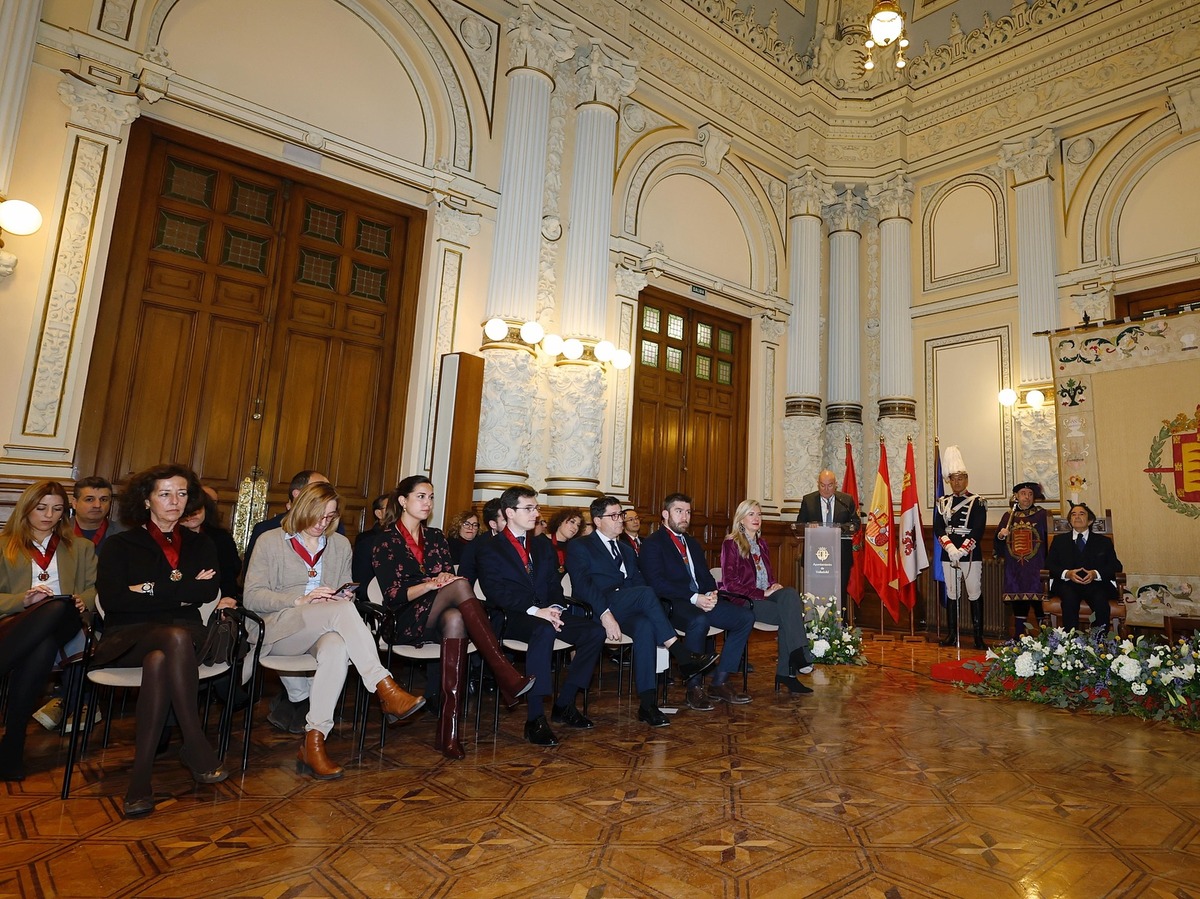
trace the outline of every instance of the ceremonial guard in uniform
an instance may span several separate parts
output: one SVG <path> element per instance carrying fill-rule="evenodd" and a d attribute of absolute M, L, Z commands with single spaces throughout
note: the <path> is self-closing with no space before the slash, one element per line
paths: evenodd
<path fill-rule="evenodd" d="M 1023 482 L 1014 487 L 1011 509 L 1000 520 L 994 543 L 994 555 L 1004 561 L 1002 602 L 1011 605 L 1014 618 L 1014 639 L 1019 639 L 1027 629 L 1035 626 L 1042 616 L 1042 588 L 1040 572 L 1046 567 L 1046 554 L 1048 542 L 1047 511 L 1034 503 L 1045 499 L 1039 483 Z M 1034 612 L 1034 626 L 1027 623 L 1028 614 L 1031 608 Z"/>
<path fill-rule="evenodd" d="M 958 446 L 948 446 L 943 454 L 943 467 L 952 492 L 938 499 L 934 521 L 934 535 L 941 545 L 949 622 L 947 635 L 940 645 L 949 646 L 957 642 L 958 601 L 964 587 L 969 601 L 976 649 L 986 649 L 983 639 L 982 580 L 982 555 L 980 547 L 986 524 L 986 500 L 967 491 L 968 475 Z"/>

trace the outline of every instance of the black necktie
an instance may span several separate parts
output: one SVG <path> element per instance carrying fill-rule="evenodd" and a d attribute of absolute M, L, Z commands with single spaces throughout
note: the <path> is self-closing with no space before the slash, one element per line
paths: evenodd
<path fill-rule="evenodd" d="M 1084 555 L 1086 541 L 1084 535 L 1081 533 L 1076 533 L 1075 542 L 1077 551 L 1080 556 Z"/>
<path fill-rule="evenodd" d="M 614 540 L 610 542 L 610 549 L 613 559 L 620 565 L 622 562 L 622 558 L 616 541 Z"/>

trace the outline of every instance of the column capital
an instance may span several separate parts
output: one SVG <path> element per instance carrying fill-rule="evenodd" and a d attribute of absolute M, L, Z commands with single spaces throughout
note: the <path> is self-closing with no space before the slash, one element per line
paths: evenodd
<path fill-rule="evenodd" d="M 577 45 L 572 29 L 568 26 L 553 22 L 540 16 L 531 3 L 523 3 L 519 15 L 508 20 L 506 26 L 510 49 L 510 68 L 533 68 L 550 76 L 556 63 L 566 61 L 573 56 Z"/>
<path fill-rule="evenodd" d="M 912 181 L 903 170 L 899 170 L 894 174 L 869 185 L 867 193 L 867 200 L 871 207 L 877 210 L 881 221 L 898 218 L 911 220 L 911 214 L 914 186 Z"/>
<path fill-rule="evenodd" d="M 1002 144 L 1000 149 L 999 162 L 1002 169 L 1011 170 L 1014 174 L 1015 184 L 1018 185 L 1050 176 L 1049 163 L 1057 147 L 1058 142 L 1053 129 L 1047 128 L 1037 134 L 1027 136 L 1019 140 Z"/>
<path fill-rule="evenodd" d="M 598 40 L 592 40 L 589 47 L 580 52 L 576 59 L 576 74 L 578 94 L 578 105 L 595 103 L 610 106 L 615 112 L 621 101 L 632 92 L 638 81 L 637 63 L 606 50 Z"/>
<path fill-rule="evenodd" d="M 835 204 L 836 196 L 831 185 L 818 176 L 810 166 L 789 177 L 789 217 L 805 215 L 820 217 L 823 206 Z"/>
<path fill-rule="evenodd" d="M 636 300 L 642 290 L 647 286 L 648 278 L 645 273 L 621 266 L 616 266 L 615 271 L 616 277 L 617 295 L 631 299 Z"/>
<path fill-rule="evenodd" d="M 449 205 L 443 197 L 435 197 L 432 204 L 435 222 L 438 227 L 438 238 L 466 246 L 471 238 L 479 234 L 481 215 L 468 213 Z"/>
<path fill-rule="evenodd" d="M 60 81 L 57 89 L 61 100 L 70 109 L 69 122 L 79 128 L 111 137 L 119 137 L 123 128 L 138 118 L 141 113 L 137 96 L 116 93 L 80 80 L 72 74 Z"/>
<path fill-rule="evenodd" d="M 837 195 L 835 201 L 825 207 L 825 216 L 828 223 L 830 233 L 841 231 L 851 231 L 860 233 L 867 209 L 863 200 L 855 194 L 851 188 L 847 188 Z"/>

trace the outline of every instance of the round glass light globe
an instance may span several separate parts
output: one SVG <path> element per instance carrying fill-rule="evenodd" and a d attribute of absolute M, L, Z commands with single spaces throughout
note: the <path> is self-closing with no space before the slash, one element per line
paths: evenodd
<path fill-rule="evenodd" d="M 570 338 L 563 342 L 562 354 L 569 360 L 577 360 L 582 357 L 584 350 L 583 344 L 577 338 Z"/>
<path fill-rule="evenodd" d="M 1016 403 L 1017 397 L 1016 391 L 1011 388 L 1005 388 L 999 391 L 998 398 L 999 403 L 1006 407 L 1010 407 Z"/>
<path fill-rule="evenodd" d="M 632 364 L 632 358 L 630 353 L 623 349 L 618 349 L 613 353 L 612 363 L 615 369 L 622 370 L 626 369 Z"/>
<path fill-rule="evenodd" d="M 40 212 L 33 204 L 20 200 L 7 200 L 0 203 L 0 230 L 6 231 L 13 235 L 19 236 L 32 235 L 42 226 L 43 218 Z"/>
<path fill-rule="evenodd" d="M 595 345 L 594 354 L 597 360 L 603 363 L 608 362 L 613 358 L 616 348 L 612 342 L 607 340 L 602 340 Z"/>
<path fill-rule="evenodd" d="M 492 318 L 485 323 L 484 328 L 484 333 L 490 340 L 497 341 L 502 339 L 508 335 L 508 326 L 506 322 L 499 318 Z"/>
<path fill-rule="evenodd" d="M 564 341 L 558 334 L 551 333 L 545 335 L 541 342 L 541 346 L 544 351 L 551 356 L 558 356 L 563 350 Z"/>
<path fill-rule="evenodd" d="M 529 344 L 535 344 L 542 340 L 545 334 L 543 326 L 539 323 L 535 321 L 528 321 L 521 326 L 520 331 L 521 340 Z"/>
<path fill-rule="evenodd" d="M 1033 408 L 1041 407 L 1045 401 L 1045 396 L 1042 391 L 1035 389 L 1028 391 L 1025 398 L 1028 405 Z"/>

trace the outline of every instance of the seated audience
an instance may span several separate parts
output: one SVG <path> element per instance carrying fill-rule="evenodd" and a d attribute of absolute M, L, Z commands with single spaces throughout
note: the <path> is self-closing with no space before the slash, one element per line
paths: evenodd
<path fill-rule="evenodd" d="M 447 541 L 450 548 L 453 564 L 460 565 L 464 548 L 479 535 L 480 524 L 478 516 L 471 510 L 466 510 L 456 514 L 451 518 L 447 531 Z"/>
<path fill-rule="evenodd" d="M 457 573 L 466 579 L 473 589 L 478 578 L 477 567 L 477 556 L 487 541 L 495 537 L 503 528 L 505 523 L 503 513 L 500 509 L 499 498 L 493 498 L 485 503 L 483 510 L 484 521 L 487 526 L 487 532 L 481 532 L 477 538 L 471 541 L 464 547 L 458 567 Z"/>
<path fill-rule="evenodd" d="M 217 553 L 209 537 L 177 526 L 182 518 L 198 509 L 204 500 L 198 480 L 192 470 L 174 464 L 157 466 L 134 475 L 119 498 L 120 518 L 129 529 L 107 539 L 98 567 L 97 588 L 105 615 L 104 632 L 93 654 L 93 667 L 142 667 L 142 680 L 137 699 L 135 757 L 123 809 L 127 818 L 152 814 L 155 806 L 150 774 L 168 711 L 173 711 L 184 740 L 180 758 L 197 783 L 219 783 L 229 775 L 202 730 L 198 713 L 198 648 L 204 645 L 206 634 L 199 607 L 218 599 Z M 234 599 L 219 599 L 218 608 L 235 606 Z"/>
<path fill-rule="evenodd" d="M 27 725 L 47 685 L 58 651 L 81 631 L 81 614 L 95 606 L 96 557 L 91 541 L 73 536 L 65 515 L 69 500 L 63 487 L 55 481 L 37 481 L 22 492 L 0 536 L 0 679 L 9 676 L 4 735 L 0 742 L 0 781 L 19 781 L 25 779 L 24 754 Z"/>
<path fill-rule="evenodd" d="M 1058 535 L 1051 543 L 1047 558 L 1047 565 L 1051 577 L 1049 594 L 1060 599 L 1062 610 L 1062 625 L 1064 629 L 1079 629 L 1080 604 L 1086 602 L 1095 616 L 1095 629 L 1100 632 L 1107 631 L 1110 621 L 1109 601 L 1118 598 L 1115 576 L 1123 568 L 1109 536 L 1090 532 L 1096 516 L 1086 504 L 1072 504 L 1068 516 L 1072 531 Z"/>
<path fill-rule="evenodd" d="M 790 693 L 812 693 L 811 689 L 797 679 L 796 674 L 809 674 L 812 670 L 813 658 L 809 649 L 802 601 L 795 589 L 783 586 L 774 580 L 768 545 L 761 535 L 762 512 L 756 500 L 744 500 L 738 505 L 730 534 L 725 537 L 721 551 L 722 592 L 752 608 L 756 621 L 778 626 L 778 655 L 775 682 L 776 689 L 783 685 Z"/>
<path fill-rule="evenodd" d="M 394 642 L 418 644 L 440 640 L 441 648 L 440 710 L 435 748 L 451 759 L 466 758 L 458 734 L 459 713 L 465 682 L 468 635 L 492 670 L 503 702 L 511 708 L 534 685 L 534 679 L 522 676 L 503 655 L 484 610 L 466 578 L 454 574 L 448 544 L 440 529 L 424 526 L 433 509 L 434 489 L 426 477 L 418 475 L 405 478 L 392 493 L 384 523 L 387 531 L 375 548 L 374 565 L 387 609 L 394 614 Z"/>
<path fill-rule="evenodd" d="M 656 646 L 663 645 L 676 660 L 685 681 L 715 665 L 717 654 L 697 654 L 688 649 L 678 638 L 653 590 L 647 585 L 638 566 L 636 552 L 618 539 L 622 531 L 622 513 L 616 497 L 606 496 L 594 500 L 588 508 L 597 532 L 573 540 L 568 544 L 567 567 L 572 582 L 573 598 L 589 605 L 605 630 L 608 642 L 617 643 L 625 631 L 633 641 L 635 683 L 639 698 L 638 718 L 652 727 L 667 727 L 670 722 L 657 705 Z"/>
<path fill-rule="evenodd" d="M 181 520 L 180 524 L 195 533 L 203 533 L 212 541 L 217 551 L 219 569 L 218 578 L 222 596 L 240 600 L 241 590 L 238 583 L 241 561 L 233 536 L 228 530 L 221 526 L 215 493 L 205 486 L 203 490 L 203 503 L 190 515 Z"/>
<path fill-rule="evenodd" d="M 75 536 L 85 537 L 91 541 L 98 554 L 106 538 L 125 529 L 121 523 L 110 518 L 113 495 L 113 489 L 111 483 L 103 477 L 93 476 L 77 480 L 73 486 L 71 501 L 73 517 L 72 525 Z"/>
<path fill-rule="evenodd" d="M 578 510 L 567 508 L 559 511 L 550 519 L 547 529 L 547 534 L 556 552 L 558 571 L 560 575 L 565 573 L 566 547 L 567 542 L 572 539 L 579 533 L 582 515 Z"/>
<path fill-rule="evenodd" d="M 619 539 L 634 549 L 635 553 L 640 554 L 642 546 L 642 541 L 640 534 L 641 521 L 636 509 L 630 509 L 624 510 L 622 520 L 622 530 Z"/>
<path fill-rule="evenodd" d="M 705 652 L 710 625 L 724 629 L 726 633 L 721 659 L 709 690 L 705 690 L 702 673 L 695 675 L 687 682 L 686 704 L 695 711 L 708 711 L 714 709 L 711 699 L 732 704 L 744 704 L 752 701 L 750 696 L 735 689 L 727 678 L 739 668 L 755 619 L 751 610 L 720 598 L 701 544 L 688 533 L 691 519 L 691 498 L 681 493 L 672 493 L 664 499 L 662 514 L 662 526 L 644 540 L 638 562 L 649 585 L 660 598 L 670 602 L 672 624 L 684 633 L 683 642 L 693 653 Z"/>
<path fill-rule="evenodd" d="M 576 709 L 576 695 L 590 683 L 605 637 L 604 627 L 592 619 L 562 614 L 566 607 L 553 548 L 546 537 L 532 534 L 539 510 L 536 492 L 526 487 L 510 487 L 499 497 L 507 527 L 480 552 L 480 581 L 490 605 L 498 606 L 508 613 L 504 636 L 528 643 L 525 670 L 535 681 L 529 692 L 525 737 L 535 745 L 552 746 L 558 742 L 544 714 L 544 700 L 552 691 L 551 662 L 556 638 L 571 644 L 575 650 L 562 687 L 552 707 L 552 719 L 574 728 L 591 728 L 594 724 Z"/>
<path fill-rule="evenodd" d="M 344 769 L 329 760 L 324 741 L 333 727 L 336 706 L 352 661 L 367 691 L 377 694 L 383 711 L 394 719 L 404 719 L 424 705 L 424 699 L 413 696 L 400 688 L 380 661 L 376 641 L 354 604 L 355 591 L 338 589 L 349 582 L 351 563 L 350 541 L 335 531 L 338 514 L 338 494 L 328 482 L 316 482 L 303 488 L 282 520 L 280 528 L 263 535 L 246 577 L 244 599 L 246 607 L 264 617 L 263 655 L 298 655 L 310 653 L 316 657 L 316 670 L 311 682 L 304 738 L 298 753 L 299 768 L 322 781 L 341 777 Z M 289 694 L 292 703 L 305 697 Z"/>
<path fill-rule="evenodd" d="M 387 493 L 375 497 L 371 505 L 371 527 L 359 533 L 354 541 L 352 557 L 352 580 L 358 584 L 357 594 L 359 601 L 368 601 L 368 585 L 374 577 L 373 556 L 374 547 L 384 532 L 382 524 L 388 501 Z"/>
<path fill-rule="evenodd" d="M 254 526 L 245 551 L 242 568 L 243 578 L 248 570 L 251 557 L 258 540 L 264 533 L 279 528 L 284 517 L 301 490 L 306 486 L 313 483 L 328 482 L 328 478 L 318 472 L 311 470 L 305 470 L 295 474 L 289 484 L 289 497 L 285 505 L 285 509 L 274 516 L 265 519 Z M 339 523 L 338 533 L 345 534 Z"/>

